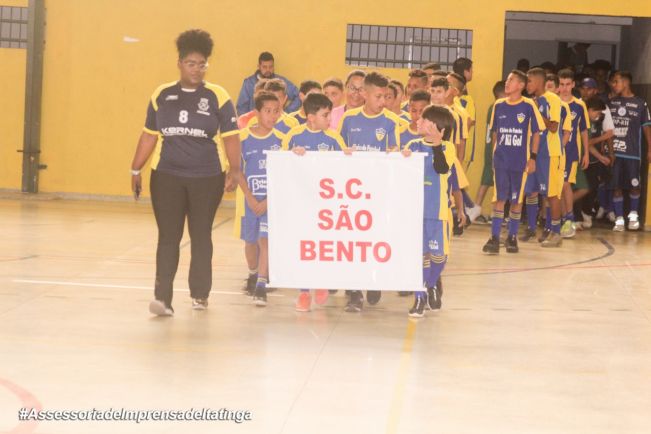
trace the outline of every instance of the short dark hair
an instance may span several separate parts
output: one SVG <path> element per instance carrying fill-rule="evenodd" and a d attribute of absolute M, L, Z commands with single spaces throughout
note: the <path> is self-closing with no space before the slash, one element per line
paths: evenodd
<path fill-rule="evenodd" d="M 348 85 L 350 81 L 353 77 L 359 77 L 364 78 L 366 77 L 366 73 L 362 70 L 357 69 L 352 71 L 348 74 L 348 75 L 345 82 L 345 85 Z"/>
<path fill-rule="evenodd" d="M 603 111 L 606 109 L 606 105 L 603 101 L 603 100 L 596 95 L 592 97 L 585 101 L 585 103 L 588 109 Z"/>
<path fill-rule="evenodd" d="M 440 64 L 434 62 L 430 62 L 423 65 L 421 69 L 424 70 L 431 69 L 435 71 L 439 70 L 441 69 Z"/>
<path fill-rule="evenodd" d="M 448 73 L 447 71 L 439 70 L 435 70 L 432 75 L 438 77 L 447 77 Z"/>
<path fill-rule="evenodd" d="M 448 82 L 447 78 L 442 77 L 435 79 L 432 81 L 431 88 L 442 87 L 446 90 L 448 90 L 450 86 L 449 82 Z"/>
<path fill-rule="evenodd" d="M 336 87 L 340 90 L 343 91 L 344 85 L 342 81 L 338 78 L 333 77 L 326 80 L 323 84 L 323 88 L 330 87 L 330 86 L 335 87 Z"/>
<path fill-rule="evenodd" d="M 409 99 L 410 103 L 414 102 L 423 101 L 427 103 L 428 105 L 431 101 L 431 95 L 429 92 L 422 90 L 416 90 L 411 94 Z"/>
<path fill-rule="evenodd" d="M 556 88 L 557 87 L 558 88 L 560 84 L 559 77 L 558 75 L 549 73 L 551 74 L 547 74 L 545 78 L 545 82 L 552 81 L 554 82 Z"/>
<path fill-rule="evenodd" d="M 367 87 L 371 85 L 383 88 L 388 87 L 389 81 L 387 77 L 377 72 L 374 71 L 367 74 L 364 79 L 364 83 Z"/>
<path fill-rule="evenodd" d="M 556 68 L 555 64 L 549 61 L 545 61 L 539 66 L 543 69 L 548 69 L 548 70 L 556 72 L 557 69 Z"/>
<path fill-rule="evenodd" d="M 505 82 L 506 81 L 502 80 L 501 81 L 497 81 L 494 85 L 492 90 L 493 92 L 494 97 L 497 98 L 499 93 L 504 93 L 505 91 Z"/>
<path fill-rule="evenodd" d="M 628 80 L 632 85 L 633 81 L 633 80 L 631 72 L 624 70 L 620 70 L 616 71 L 614 75 L 620 76 L 618 77 Z"/>
<path fill-rule="evenodd" d="M 454 62 L 452 67 L 454 72 L 461 75 L 462 76 L 464 75 L 464 71 L 466 71 L 472 68 L 473 62 L 469 58 L 461 57 L 457 59 Z"/>
<path fill-rule="evenodd" d="M 610 71 L 611 67 L 612 67 L 610 62 L 604 59 L 598 59 L 593 62 L 593 66 L 595 70 L 601 70 Z"/>
<path fill-rule="evenodd" d="M 258 64 L 259 64 L 266 61 L 274 61 L 274 57 L 272 53 L 268 52 L 265 51 L 260 54 L 258 58 Z"/>
<path fill-rule="evenodd" d="M 529 68 L 530 70 L 530 62 L 529 60 L 525 58 L 522 58 L 518 60 L 516 68 L 517 69 L 523 72 L 526 72 Z"/>
<path fill-rule="evenodd" d="M 393 92 L 395 97 L 399 96 L 398 95 L 398 91 L 404 93 L 404 86 L 399 80 L 391 79 L 388 86 Z"/>
<path fill-rule="evenodd" d="M 575 80 L 575 76 L 574 71 L 568 68 L 564 68 L 566 69 L 561 69 L 558 73 L 558 78 L 561 79 L 568 79 L 568 78 L 574 81 Z"/>
<path fill-rule="evenodd" d="M 528 77 L 529 75 L 536 76 L 543 78 L 544 81 L 546 77 L 546 73 L 545 70 L 541 67 L 535 67 L 530 69 L 526 73 Z"/>
<path fill-rule="evenodd" d="M 273 78 L 275 79 L 269 79 L 266 84 L 264 89 L 266 90 L 264 91 L 277 92 L 283 92 L 286 94 L 287 90 L 287 86 L 283 79 L 277 78 Z"/>
<path fill-rule="evenodd" d="M 199 53 L 207 59 L 212 53 L 213 45 L 213 41 L 209 33 L 203 30 L 197 29 L 192 29 L 184 32 L 179 35 L 176 40 L 176 45 L 180 60 L 181 59 L 194 52 Z"/>
<path fill-rule="evenodd" d="M 303 109 L 306 115 L 311 114 L 316 114 L 320 110 L 325 108 L 332 109 L 332 103 L 329 98 L 322 94 L 318 93 L 314 93 L 308 95 L 303 102 Z"/>
<path fill-rule="evenodd" d="M 466 81 L 464 76 L 455 72 L 450 72 L 447 77 L 452 77 L 460 83 L 461 87 L 459 89 L 456 85 L 455 88 L 458 88 L 459 91 L 462 91 L 466 84 Z"/>
<path fill-rule="evenodd" d="M 524 72 L 520 70 L 516 69 L 510 71 L 510 74 L 512 74 L 519 79 L 522 83 L 526 85 L 527 83 L 527 74 Z"/>
<path fill-rule="evenodd" d="M 409 78 L 413 78 L 420 79 L 425 84 L 427 84 L 428 80 L 428 76 L 426 72 L 422 69 L 414 69 L 409 72 Z"/>
<path fill-rule="evenodd" d="M 266 79 L 262 78 L 263 79 L 259 79 L 254 86 L 254 93 L 258 92 L 256 91 L 264 90 L 269 80 L 270 79 Z"/>
<path fill-rule="evenodd" d="M 314 89 L 322 90 L 322 88 L 321 84 L 313 80 L 306 80 L 300 83 L 299 92 L 305 95 L 306 94 L 310 91 Z"/>
<path fill-rule="evenodd" d="M 265 102 L 268 101 L 274 101 L 279 102 L 279 100 L 276 96 L 276 95 L 269 91 L 262 91 L 256 96 L 254 100 L 255 108 L 258 112 L 259 111 L 263 108 Z"/>
<path fill-rule="evenodd" d="M 434 123 L 440 131 L 444 130 L 443 135 L 443 140 L 449 141 L 452 134 L 452 131 L 455 126 L 455 122 L 453 117 L 448 108 L 438 106 L 430 105 L 423 112 L 421 117 Z"/>

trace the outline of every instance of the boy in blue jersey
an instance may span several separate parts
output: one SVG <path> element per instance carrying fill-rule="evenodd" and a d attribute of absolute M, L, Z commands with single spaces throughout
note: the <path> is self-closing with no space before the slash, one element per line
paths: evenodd
<path fill-rule="evenodd" d="M 492 136 L 494 179 L 494 194 L 491 236 L 483 248 L 484 253 L 499 254 L 499 236 L 504 216 L 504 208 L 506 201 L 510 201 L 510 216 L 507 239 L 505 244 L 507 253 L 515 253 L 519 251 L 516 238 L 520 223 L 523 193 L 527 175 L 536 172 L 536 161 L 541 131 L 545 131 L 545 124 L 534 102 L 528 98 L 521 97 L 527 82 L 527 75 L 518 70 L 512 70 L 505 83 L 506 98 L 497 100 L 494 104 L 490 124 L 490 129 Z"/>
<path fill-rule="evenodd" d="M 287 101 L 287 90 L 285 82 L 280 79 L 269 79 L 264 88 L 265 91 L 273 93 L 275 95 L 282 105 Z M 274 128 L 283 134 L 285 134 L 292 128 L 299 125 L 297 120 L 283 111 L 278 119 Z M 257 117 L 253 116 L 248 122 L 247 126 L 252 126 L 258 122 Z"/>
<path fill-rule="evenodd" d="M 651 161 L 651 118 L 647 103 L 642 99 L 634 95 L 631 89 L 632 75 L 626 71 L 617 71 L 614 76 L 613 89 L 617 96 L 610 100 L 609 105 L 615 128 L 615 135 L 613 143 L 616 158 L 613 167 L 610 187 L 614 190 L 613 202 L 616 218 L 613 230 L 617 232 L 623 232 L 625 227 L 624 214 L 623 191 L 628 189 L 630 202 L 630 211 L 628 215 L 629 225 L 629 230 L 638 230 L 640 225 L 638 213 L 640 196 L 640 169 L 642 154 L 642 134 L 644 134 L 648 146 L 647 153 L 649 161 Z"/>
<path fill-rule="evenodd" d="M 281 149 L 283 135 L 273 128 L 282 112 L 282 105 L 276 96 L 272 93 L 263 91 L 255 98 L 256 116 L 258 120 L 255 124 L 243 131 L 241 137 L 242 149 L 243 177 L 240 177 L 239 184 L 243 192 L 245 200 L 245 212 L 241 224 L 241 238 L 247 244 L 246 253 L 249 270 L 258 269 L 258 276 L 253 297 L 254 305 L 265 307 L 267 302 L 268 264 L 267 190 L 266 173 L 266 156 L 264 151 Z"/>
<path fill-rule="evenodd" d="M 298 155 L 304 155 L 306 151 L 342 151 L 349 153 L 347 148 L 340 136 L 336 132 L 329 130 L 331 111 L 333 106 L 329 98 L 322 94 L 313 93 L 304 98 L 303 105 L 306 115 L 306 123 L 289 131 L 282 143 L 282 150 L 291 150 Z M 307 312 L 311 310 L 311 296 L 309 290 L 302 289 L 296 302 L 295 309 L 300 312 Z M 328 298 L 328 290 L 319 289 L 315 291 L 315 302 L 320 305 L 324 304 Z"/>
<path fill-rule="evenodd" d="M 565 165 L 564 144 L 568 141 L 571 128 L 568 115 L 568 122 L 561 123 L 562 109 L 563 105 L 558 95 L 545 90 L 546 72 L 541 68 L 533 68 L 527 72 L 527 92 L 534 97 L 535 103 L 546 127 L 540 134 L 539 155 L 536 162 L 537 168 L 534 174 L 528 178 L 526 184 L 528 227 L 527 232 L 519 239 L 524 242 L 535 239 L 536 224 L 538 213 L 539 194 L 547 199 L 549 206 L 547 213 L 547 226 L 540 240 L 542 247 L 560 247 L 562 243 L 562 238 L 560 234 L 561 222 L 561 199 Z M 560 133 L 561 130 L 565 130 L 562 145 Z"/>
<path fill-rule="evenodd" d="M 424 160 L 424 191 L 423 240 L 423 278 L 424 288 L 416 292 L 413 306 L 409 311 L 408 316 L 418 318 L 423 317 L 426 308 L 437 309 L 441 306 L 441 293 L 437 283 L 445 265 L 449 251 L 449 220 L 448 177 L 453 160 L 446 155 L 445 147 L 455 147 L 450 141 L 454 120 L 451 113 L 446 108 L 438 106 L 429 106 L 423 112 L 417 124 L 417 130 L 421 137 L 410 141 L 402 152 L 405 157 L 410 156 L 412 152 L 422 152 L 428 154 Z"/>
<path fill-rule="evenodd" d="M 420 69 L 414 69 L 409 72 L 409 76 L 405 90 L 405 95 L 408 99 L 412 93 L 418 90 L 423 90 L 427 91 L 430 83 L 429 78 L 427 74 L 424 70 Z M 404 106 L 402 110 L 408 111 L 408 106 Z"/>
<path fill-rule="evenodd" d="M 588 131 L 590 127 L 590 121 L 587 108 L 584 102 L 573 95 L 575 84 L 574 72 L 569 69 L 563 69 L 558 72 L 559 92 L 560 99 L 569 106 L 570 117 L 572 129 L 569 140 L 565 147 L 566 161 L 562 197 L 565 221 L 561 229 L 562 238 L 573 238 L 576 233 L 575 218 L 573 210 L 574 206 L 574 194 L 571 186 L 576 184 L 578 169 L 586 170 L 589 164 L 588 143 Z"/>
<path fill-rule="evenodd" d="M 301 83 L 299 89 L 299 98 L 302 104 L 307 96 L 312 93 L 322 93 L 322 88 L 321 84 L 315 81 L 311 80 L 306 80 Z M 301 126 L 306 123 L 306 115 L 303 107 L 301 104 L 301 108 L 298 110 L 289 114 L 290 116 L 295 118 Z"/>
<path fill-rule="evenodd" d="M 347 147 L 359 151 L 387 152 L 400 149 L 399 133 L 400 119 L 393 113 L 385 109 L 387 91 L 389 80 L 384 76 L 376 72 L 369 72 L 364 78 L 364 83 L 362 94 L 364 105 L 358 108 L 347 111 L 340 120 L 338 131 Z M 363 307 L 363 297 L 361 291 L 350 291 L 350 298 L 346 307 L 346 312 L 360 312 Z M 367 301 L 372 305 L 376 304 L 381 298 L 381 292 L 368 290 Z"/>
<path fill-rule="evenodd" d="M 417 90 L 410 95 L 409 102 L 409 110 L 410 122 L 407 128 L 402 131 L 400 135 L 400 142 L 403 149 L 405 148 L 407 144 L 412 140 L 422 138 L 418 131 L 417 125 L 425 108 L 431 103 L 431 96 L 428 92 L 421 90 Z"/>

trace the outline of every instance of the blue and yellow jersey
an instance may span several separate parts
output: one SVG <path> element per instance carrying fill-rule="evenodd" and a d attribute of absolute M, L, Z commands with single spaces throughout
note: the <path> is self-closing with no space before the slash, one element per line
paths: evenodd
<path fill-rule="evenodd" d="M 420 139 L 421 137 L 417 132 L 413 130 L 408 126 L 400 135 L 400 142 L 402 145 L 403 149 L 406 149 L 407 144 L 411 141 L 413 140 Z"/>
<path fill-rule="evenodd" d="M 491 131 L 498 135 L 493 154 L 493 168 L 498 169 L 516 171 L 524 171 L 529 158 L 532 135 L 546 129 L 543 119 L 536 105 L 531 99 L 523 97 L 514 102 L 509 102 L 506 98 L 498 99 L 494 105 L 489 126 Z"/>
<path fill-rule="evenodd" d="M 247 128 L 240 133 L 241 144 L 242 166 L 243 174 L 247 182 L 247 186 L 253 195 L 259 200 L 263 200 L 267 194 L 266 171 L 266 155 L 263 151 L 276 150 L 280 150 L 281 148 L 284 135 L 280 132 L 274 129 L 270 133 L 263 137 L 255 135 L 250 128 Z"/>
<path fill-rule="evenodd" d="M 285 136 L 282 143 L 282 150 L 290 150 L 298 146 L 305 148 L 306 151 L 342 151 L 347 148 L 340 135 L 331 130 L 325 130 L 315 131 L 308 128 L 306 124 L 291 129 Z"/>
<path fill-rule="evenodd" d="M 363 107 L 346 111 L 340 120 L 338 131 L 347 146 L 352 147 L 359 151 L 387 151 L 399 149 L 400 143 L 399 135 L 400 123 L 398 116 L 391 112 L 385 109 L 381 113 L 372 116 L 367 114 L 363 111 Z"/>
<path fill-rule="evenodd" d="M 283 112 L 281 115 L 274 128 L 279 131 L 283 134 L 286 134 L 290 129 L 299 125 L 299 122 L 293 117 Z M 248 121 L 247 128 L 257 124 L 258 120 L 256 116 L 254 116 Z"/>
<path fill-rule="evenodd" d="M 400 105 L 402 111 L 408 112 L 409 110 L 409 101 L 408 99 L 402 102 L 401 103 L 401 107 Z"/>
<path fill-rule="evenodd" d="M 220 86 L 205 82 L 193 91 L 184 90 L 177 81 L 159 86 L 152 95 L 148 107 L 144 129 L 147 133 L 160 136 L 151 161 L 152 169 L 180 176 L 191 177 L 213 176 L 225 170 L 226 164 L 222 138 L 238 134 L 237 121 L 234 107 L 227 92 Z"/>
<path fill-rule="evenodd" d="M 415 152 L 421 152 L 426 154 L 424 161 L 424 219 L 448 220 L 450 215 L 449 209 L 448 182 L 449 172 L 445 174 L 437 174 L 433 167 L 434 161 L 433 144 L 426 142 L 422 137 L 409 142 L 405 148 Z M 447 164 L 452 168 L 452 164 L 448 159 L 448 154 L 445 148 L 449 147 L 454 147 L 454 145 L 448 142 L 443 142 L 442 146 L 446 147 L 443 149 Z"/>
<path fill-rule="evenodd" d="M 548 130 L 541 131 L 539 154 L 545 157 L 557 157 L 563 154 L 561 147 L 561 141 L 563 125 L 561 122 L 561 112 L 562 102 L 559 96 L 552 92 L 547 91 L 539 97 L 535 98 L 535 102 L 542 117 L 548 120 L 559 124 L 558 129 L 555 133 Z"/>
<path fill-rule="evenodd" d="M 583 147 L 588 145 L 581 142 L 581 132 L 590 130 L 590 122 L 587 108 L 585 104 L 582 100 L 573 97 L 567 104 L 569 107 L 571 122 L 571 134 L 570 139 L 566 147 L 566 157 L 568 161 L 578 161 L 582 154 Z"/>
<path fill-rule="evenodd" d="M 470 121 L 475 122 L 476 120 L 476 108 L 474 100 L 471 96 L 467 94 L 455 99 L 455 103 L 456 101 L 466 112 Z M 469 162 L 474 161 L 475 151 L 475 128 L 468 127 L 468 137 L 466 143 L 465 153 L 464 157 L 464 161 Z"/>
<path fill-rule="evenodd" d="M 399 116 L 401 118 L 405 120 L 409 123 L 411 123 L 411 117 L 409 113 L 409 112 L 403 110 Z"/>
<path fill-rule="evenodd" d="M 460 126 L 460 138 L 467 141 L 469 132 L 468 131 L 469 116 L 466 110 L 459 104 L 456 103 L 451 106 L 451 108 L 454 112 L 458 114 Z"/>
<path fill-rule="evenodd" d="M 289 114 L 289 116 L 295 118 L 301 126 L 307 122 L 307 118 L 305 117 L 301 114 L 301 110 L 300 109 L 296 111 Z"/>
<path fill-rule="evenodd" d="M 566 149 L 562 144 L 564 132 L 567 131 L 570 135 L 571 139 L 572 127 L 572 123 L 569 105 L 561 100 L 561 120 L 559 126 L 558 134 L 561 141 L 561 154 L 565 154 Z"/>

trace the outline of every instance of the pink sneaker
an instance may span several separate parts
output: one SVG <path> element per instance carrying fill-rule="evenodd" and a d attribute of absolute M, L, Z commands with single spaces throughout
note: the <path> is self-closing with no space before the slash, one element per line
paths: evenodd
<path fill-rule="evenodd" d="M 296 302 L 295 309 L 296 311 L 301 312 L 309 312 L 311 309 L 311 297 L 309 292 L 305 291 L 301 291 Z"/>
<path fill-rule="evenodd" d="M 315 291 L 315 300 L 316 304 L 321 305 L 325 304 L 327 302 L 329 295 L 329 290 L 318 289 L 316 290 Z"/>

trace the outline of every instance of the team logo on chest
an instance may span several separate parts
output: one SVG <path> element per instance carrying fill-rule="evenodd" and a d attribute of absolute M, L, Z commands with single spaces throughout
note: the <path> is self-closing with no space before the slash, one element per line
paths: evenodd
<path fill-rule="evenodd" d="M 571 119 L 574 120 L 575 120 L 575 119 L 577 115 L 577 113 L 573 111 L 571 113 Z"/>
<path fill-rule="evenodd" d="M 377 128 L 375 131 L 375 135 L 377 140 L 379 141 L 383 140 L 386 135 L 386 130 L 383 128 Z"/>
<path fill-rule="evenodd" d="M 620 116 L 625 116 L 627 113 L 627 111 L 625 107 L 619 107 L 617 114 Z"/>
<path fill-rule="evenodd" d="M 325 143 L 319 143 L 317 146 L 317 150 L 320 151 L 327 151 L 329 150 L 329 146 Z"/>
<path fill-rule="evenodd" d="M 197 113 L 207 115 L 211 114 L 208 111 L 210 107 L 209 102 L 207 98 L 201 98 L 198 104 L 198 108 Z"/>
<path fill-rule="evenodd" d="M 526 117 L 524 113 L 518 113 L 517 115 L 517 119 L 519 123 L 523 123 Z"/>

